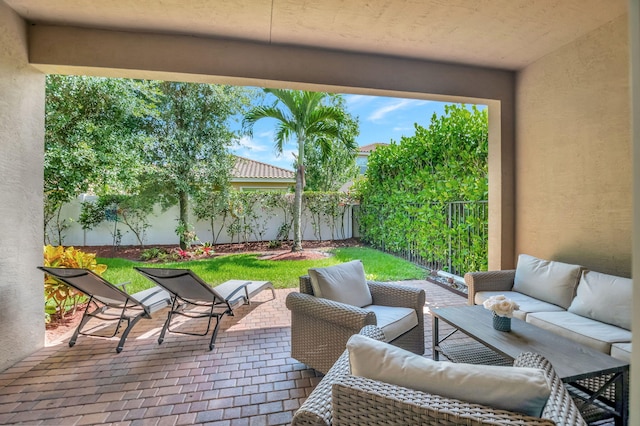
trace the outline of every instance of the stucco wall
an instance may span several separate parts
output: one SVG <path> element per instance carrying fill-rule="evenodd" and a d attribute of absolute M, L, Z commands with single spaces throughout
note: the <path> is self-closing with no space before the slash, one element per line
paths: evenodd
<path fill-rule="evenodd" d="M 44 314 L 43 275 L 35 266 L 42 264 L 42 204 L 43 166 L 42 162 L 44 121 L 44 75 L 30 67 L 27 62 L 27 45 L 25 24 L 0 1 L 0 239 L 0 343 L 0 371 L 33 352 L 44 345 Z"/>
<path fill-rule="evenodd" d="M 632 248 L 632 161 L 631 157 L 627 20 L 625 16 L 542 58 L 519 73 L 516 85 L 516 212 L 516 253 L 526 253 L 545 258 L 580 264 L 598 271 L 630 276 Z"/>
<path fill-rule="evenodd" d="M 113 244 L 114 222 L 104 222 L 90 230 L 83 230 L 78 220 L 81 210 L 81 202 L 86 201 L 93 201 L 97 198 L 93 196 L 79 196 L 76 200 L 63 206 L 60 217 L 65 220 L 67 227 L 62 233 L 63 238 L 62 245 L 69 246 L 96 246 Z M 144 242 L 147 246 L 160 245 L 178 245 L 178 240 L 175 230 L 179 213 L 178 206 L 173 206 L 165 211 L 160 205 L 156 205 L 153 214 L 148 217 L 149 227 L 146 232 Z M 303 240 L 322 240 L 351 238 L 353 234 L 353 225 L 351 208 L 341 217 L 336 219 L 333 230 L 324 218 L 320 220 L 319 237 L 315 234 L 312 219 L 307 209 L 303 210 L 301 225 Z M 284 215 L 280 208 L 273 209 L 264 208 L 258 203 L 252 209 L 257 217 L 251 223 L 253 230 L 248 237 L 249 242 L 258 240 L 269 241 L 278 240 L 278 231 L 284 220 Z M 200 242 L 213 242 L 214 238 L 211 229 L 210 222 L 197 220 L 192 210 L 188 215 Z M 221 216 L 214 223 L 215 234 L 220 233 L 216 242 L 220 244 L 234 242 L 238 242 L 238 235 L 234 235 L 233 241 L 227 231 L 232 218 L 228 217 L 223 221 Z M 120 231 L 122 235 L 121 245 L 135 245 L 139 244 L 135 236 L 125 224 L 118 223 L 116 229 Z M 55 230 L 49 229 L 47 241 L 55 246 L 60 242 Z M 242 236 L 240 240 L 245 241 Z"/>

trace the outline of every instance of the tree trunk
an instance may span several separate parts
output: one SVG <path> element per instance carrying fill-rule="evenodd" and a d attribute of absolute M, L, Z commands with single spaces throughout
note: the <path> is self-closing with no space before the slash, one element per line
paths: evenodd
<path fill-rule="evenodd" d="M 298 154 L 297 159 L 296 182 L 294 201 L 294 239 L 291 252 L 298 252 L 303 250 L 301 243 L 302 239 L 301 230 L 302 200 L 302 195 L 304 188 L 304 134 L 298 133 Z"/>
<path fill-rule="evenodd" d="M 304 168 L 302 164 L 299 164 L 296 172 L 296 184 L 294 198 L 294 224 L 293 222 L 294 239 L 292 247 L 292 252 L 298 252 L 303 250 L 301 243 L 302 238 L 301 235 L 301 225 L 302 203 L 303 181 Z"/>
<path fill-rule="evenodd" d="M 182 229 L 179 236 L 180 244 L 179 242 L 180 248 L 184 250 L 187 249 L 187 243 L 185 240 L 185 234 L 188 230 L 189 225 L 188 210 L 188 196 L 185 192 L 181 192 L 178 194 L 179 202 L 179 225 L 183 226 L 178 228 Z"/>

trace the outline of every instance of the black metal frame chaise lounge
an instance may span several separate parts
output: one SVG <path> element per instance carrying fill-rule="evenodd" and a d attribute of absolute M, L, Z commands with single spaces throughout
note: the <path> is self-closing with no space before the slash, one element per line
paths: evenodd
<path fill-rule="evenodd" d="M 159 338 L 157 342 L 162 343 L 167 330 L 174 333 L 198 336 L 204 336 L 208 334 L 211 328 L 211 322 L 215 317 L 216 321 L 208 349 L 213 350 L 222 318 L 226 315 L 233 316 L 233 311 L 237 306 L 250 303 L 251 297 L 266 288 L 270 288 L 275 299 L 275 293 L 273 284 L 267 281 L 254 281 L 230 280 L 213 288 L 192 271 L 188 269 L 157 268 L 135 267 L 134 269 L 153 282 L 168 291 L 171 295 L 171 307 Z M 208 318 L 207 327 L 205 333 L 196 333 L 171 329 L 171 322 L 175 315 L 191 318 Z M 209 309 L 198 309 L 205 307 Z"/>
<path fill-rule="evenodd" d="M 170 305 L 170 294 L 162 288 L 156 286 L 131 295 L 122 290 L 118 286 L 124 287 L 127 283 L 115 285 L 89 270 L 77 268 L 37 267 L 56 280 L 73 288 L 89 297 L 88 305 L 78 326 L 69 342 L 70 347 L 74 346 L 79 335 L 87 335 L 97 337 L 111 338 L 116 336 L 120 330 L 122 322 L 126 321 L 127 325 L 123 332 L 116 348 L 116 352 L 121 352 L 129 333 L 135 324 L 142 318 L 150 319 L 153 313 Z M 111 335 L 83 332 L 83 327 L 93 318 L 109 321 L 118 321 L 114 331 Z M 91 310 L 91 305 L 96 308 Z"/>

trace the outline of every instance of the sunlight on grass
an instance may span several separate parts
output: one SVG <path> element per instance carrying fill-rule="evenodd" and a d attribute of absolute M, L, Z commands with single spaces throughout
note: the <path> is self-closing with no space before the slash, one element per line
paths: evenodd
<path fill-rule="evenodd" d="M 298 288 L 298 276 L 306 275 L 309 268 L 330 266 L 356 259 L 362 259 L 368 279 L 384 281 L 425 278 L 425 271 L 406 261 L 370 248 L 351 247 L 332 250 L 334 256 L 316 260 L 259 260 L 257 254 L 248 254 L 226 255 L 207 259 L 184 262 L 176 262 L 151 265 L 159 267 L 190 269 L 204 280 L 215 286 L 231 279 L 243 279 L 261 281 L 271 281 L 276 288 Z M 103 277 L 114 284 L 129 281 L 126 292 L 133 293 L 147 288 L 153 285 L 133 269 L 134 266 L 149 266 L 149 263 L 137 262 L 115 258 L 98 258 L 98 262 L 109 265 Z"/>

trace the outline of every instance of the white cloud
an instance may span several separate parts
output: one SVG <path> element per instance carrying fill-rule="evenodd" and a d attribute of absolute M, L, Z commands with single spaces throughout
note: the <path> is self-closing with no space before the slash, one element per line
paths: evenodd
<path fill-rule="evenodd" d="M 390 99 L 386 104 L 374 110 L 367 118 L 370 121 L 377 121 L 382 119 L 388 114 L 399 109 L 410 107 L 414 107 L 421 106 L 431 101 L 427 101 L 412 99 Z"/>
<path fill-rule="evenodd" d="M 256 152 L 262 152 L 267 151 L 268 147 L 265 143 L 247 136 L 242 136 L 239 140 L 235 141 L 238 147 L 233 150 L 251 151 Z"/>
<path fill-rule="evenodd" d="M 275 132 L 272 130 L 267 130 L 269 131 L 264 131 L 259 133 L 257 136 L 257 137 L 262 138 L 266 138 L 270 140 L 273 140 L 275 137 Z"/>
<path fill-rule="evenodd" d="M 358 108 L 370 103 L 376 99 L 376 98 L 372 96 L 362 95 L 344 95 L 348 108 Z"/>

